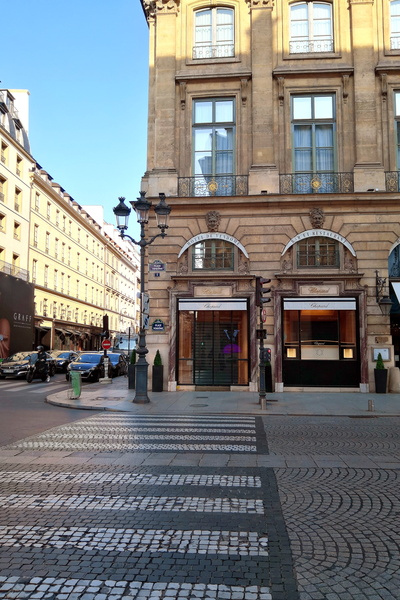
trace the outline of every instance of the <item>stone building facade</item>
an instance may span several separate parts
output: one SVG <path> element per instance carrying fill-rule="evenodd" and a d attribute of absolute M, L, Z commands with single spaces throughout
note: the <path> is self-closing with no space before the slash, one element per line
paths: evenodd
<path fill-rule="evenodd" d="M 235 0 L 207 3 L 202 0 L 150 0 L 142 2 L 150 36 L 148 158 L 142 186 L 150 200 L 163 191 L 172 207 L 168 237 L 148 247 L 151 322 L 148 339 L 151 355 L 159 348 L 165 363 L 165 387 L 170 390 L 202 387 L 258 389 L 258 344 L 256 332 L 263 320 L 268 333 L 265 345 L 271 349 L 272 389 L 350 389 L 363 392 L 375 390 L 373 372 L 377 354 L 380 350 L 388 367 L 399 366 L 400 347 L 398 307 L 400 223 L 399 183 L 400 139 L 400 0 L 301 1 Z M 260 310 L 256 305 L 255 284 L 257 275 L 271 279 L 271 301 Z M 391 315 L 384 315 L 382 297 L 392 298 Z M 155 223 L 149 222 L 149 234 L 155 232 Z"/>

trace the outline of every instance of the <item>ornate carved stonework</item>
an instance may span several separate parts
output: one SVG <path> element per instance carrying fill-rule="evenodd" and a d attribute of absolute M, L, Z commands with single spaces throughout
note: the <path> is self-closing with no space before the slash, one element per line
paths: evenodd
<path fill-rule="evenodd" d="M 270 7 L 274 7 L 274 0 L 246 0 L 250 8 Z"/>
<path fill-rule="evenodd" d="M 346 250 L 344 260 L 344 270 L 349 272 L 352 273 L 356 273 L 357 269 L 355 260 L 350 253 Z"/>
<path fill-rule="evenodd" d="M 219 225 L 220 225 L 221 217 L 220 213 L 217 211 L 210 211 L 206 214 L 205 218 L 208 229 L 208 231 L 218 231 Z"/>
<path fill-rule="evenodd" d="M 244 260 L 239 264 L 238 269 L 239 273 L 243 275 L 249 274 L 250 272 L 248 261 Z"/>
<path fill-rule="evenodd" d="M 310 215 L 309 213 L 311 225 L 314 229 L 318 229 L 323 228 L 323 226 L 325 221 L 325 217 L 323 209 L 316 207 L 315 207 L 310 210 Z"/>
<path fill-rule="evenodd" d="M 187 252 L 182 256 L 182 260 L 179 262 L 178 267 L 178 273 L 182 275 L 188 273 L 188 256 Z"/>
<path fill-rule="evenodd" d="M 281 266 L 281 270 L 284 274 L 285 273 L 289 271 L 292 271 L 293 267 L 292 251 L 290 248 L 286 253 L 284 258 L 282 261 Z"/>
<path fill-rule="evenodd" d="M 178 12 L 180 4 L 180 0 L 143 0 L 143 4 L 147 19 L 154 18 L 157 13 L 167 13 Z"/>

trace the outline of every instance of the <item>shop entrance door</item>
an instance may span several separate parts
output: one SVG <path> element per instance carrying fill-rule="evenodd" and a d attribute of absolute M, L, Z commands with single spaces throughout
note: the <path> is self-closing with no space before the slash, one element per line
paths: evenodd
<path fill-rule="evenodd" d="M 181 355 L 178 362 L 178 383 L 182 384 L 189 383 L 199 386 L 217 386 L 248 385 L 248 324 L 246 311 L 200 311 L 180 311 L 180 319 L 179 346 Z M 188 345 L 189 335 L 192 341 L 190 350 Z M 190 351 L 192 356 L 186 356 Z M 182 357 L 182 350 L 186 355 Z"/>

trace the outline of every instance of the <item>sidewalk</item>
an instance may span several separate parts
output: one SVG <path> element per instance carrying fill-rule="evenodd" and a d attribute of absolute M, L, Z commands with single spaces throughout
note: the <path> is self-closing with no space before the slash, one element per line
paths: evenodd
<path fill-rule="evenodd" d="M 88 410 L 103 410 L 127 412 L 140 415 L 166 415 L 177 414 L 181 415 L 224 414 L 228 415 L 245 414 L 259 415 L 344 416 L 357 417 L 400 416 L 400 394 L 384 394 L 349 392 L 296 392 L 268 393 L 265 411 L 260 408 L 258 393 L 251 392 L 180 391 L 174 392 L 149 393 L 150 404 L 136 404 L 132 402 L 136 390 L 128 390 L 128 378 L 120 377 L 112 380 L 111 384 L 94 384 L 83 386 L 80 398 L 76 400 L 70 399 L 71 390 L 65 390 L 48 396 L 46 401 L 52 405 Z"/>

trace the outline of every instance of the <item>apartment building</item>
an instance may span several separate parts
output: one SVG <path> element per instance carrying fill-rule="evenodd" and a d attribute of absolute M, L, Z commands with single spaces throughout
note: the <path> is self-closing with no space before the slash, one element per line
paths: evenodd
<path fill-rule="evenodd" d="M 28 136 L 29 93 L 25 90 L 0 90 L 0 132 L 1 150 L 0 173 L 0 358 L 19 350 L 27 350 L 40 343 L 50 349 L 99 349 L 104 331 L 103 318 L 107 314 L 110 334 L 114 343 L 129 328 L 133 339 L 138 329 L 139 305 L 138 291 L 140 284 L 138 272 L 139 259 L 136 248 L 128 241 L 121 240 L 116 229 L 104 221 L 103 207 L 82 206 L 71 197 L 32 156 Z"/>
<path fill-rule="evenodd" d="M 347 389 L 364 392 L 374 390 L 373 368 L 379 351 L 388 367 L 399 366 L 400 205 L 399 201 L 400 39 L 400 0 L 361 0 L 339 1 L 228 0 L 210 4 L 200 0 L 143 1 L 142 5 L 149 26 L 150 68 L 147 170 L 141 184 L 150 200 L 164 191 L 172 208 L 168 238 L 148 247 L 149 264 L 161 259 L 166 269 L 158 276 L 148 272 L 151 319 L 164 325 L 149 331 L 148 342 L 151 354 L 159 347 L 164 359 L 167 389 L 223 388 L 257 390 L 260 354 L 257 333 L 262 321 L 268 334 L 265 346 L 271 349 L 272 387 L 275 391 L 306 389 Z M 256 306 L 256 276 L 271 279 L 271 302 Z M 156 231 L 154 221 L 149 222 L 149 234 Z"/>

